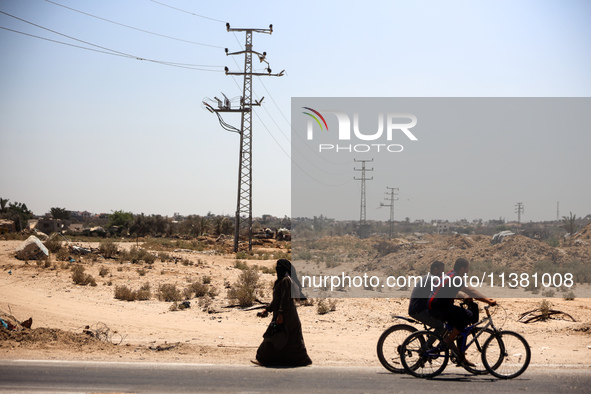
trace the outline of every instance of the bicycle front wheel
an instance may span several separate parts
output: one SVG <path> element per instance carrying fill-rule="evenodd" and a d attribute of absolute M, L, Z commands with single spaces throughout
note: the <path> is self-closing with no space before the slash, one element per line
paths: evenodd
<path fill-rule="evenodd" d="M 400 348 L 405 339 L 412 333 L 417 331 L 416 327 L 406 324 L 397 324 L 385 330 L 378 340 L 377 347 L 377 352 L 378 358 L 382 365 L 388 370 L 394 373 L 405 373 L 404 368 L 401 363 L 400 356 Z"/>
<path fill-rule="evenodd" d="M 474 341 L 465 351 L 465 358 L 473 363 L 475 366 L 471 366 L 464 363 L 462 367 L 469 372 L 476 375 L 486 374 L 489 372 L 482 361 L 482 353 L 484 344 L 488 338 L 494 335 L 493 331 L 491 329 L 487 328 L 483 330 L 479 327 L 475 327 L 468 337 L 467 341 L 470 342 L 475 337 Z M 496 369 L 502 360 L 500 358 L 493 363 L 491 359 L 491 368 Z M 498 339 L 491 339 L 494 341 Z"/>
<path fill-rule="evenodd" d="M 409 336 L 402 344 L 400 355 L 402 364 L 406 372 L 416 377 L 427 378 L 433 377 L 441 373 L 445 368 L 449 360 L 449 352 L 448 348 L 443 342 L 442 338 L 430 331 L 417 331 Z"/>
<path fill-rule="evenodd" d="M 484 344 L 483 349 L 482 360 L 485 367 L 493 376 L 502 379 L 512 379 L 522 374 L 527 368 L 531 359 L 531 353 L 530 348 L 526 340 L 520 335 L 514 332 L 508 331 L 502 331 L 490 337 Z"/>

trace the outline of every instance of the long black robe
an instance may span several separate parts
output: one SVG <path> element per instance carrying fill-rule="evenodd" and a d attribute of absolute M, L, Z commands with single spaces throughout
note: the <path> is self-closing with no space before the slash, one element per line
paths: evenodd
<path fill-rule="evenodd" d="M 301 366 L 310 365 L 312 362 L 307 353 L 303 338 L 301 324 L 296 308 L 294 300 L 291 296 L 292 281 L 289 275 L 285 275 L 282 279 L 277 281 L 274 287 L 272 301 L 267 308 L 272 314 L 273 321 L 276 321 L 277 317 L 280 313 L 283 315 L 283 325 L 288 334 L 288 339 L 286 346 L 277 351 L 271 339 L 265 338 L 259 347 L 257 351 L 256 359 L 263 365 L 268 366 Z"/>

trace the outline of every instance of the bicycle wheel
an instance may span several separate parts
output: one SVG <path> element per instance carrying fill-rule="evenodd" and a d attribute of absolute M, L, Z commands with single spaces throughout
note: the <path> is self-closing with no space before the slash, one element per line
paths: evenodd
<path fill-rule="evenodd" d="M 416 377 L 427 378 L 433 377 L 441 373 L 445 368 L 449 360 L 449 351 L 447 346 L 443 342 L 441 337 L 430 331 L 417 331 L 406 338 L 401 347 L 400 355 L 402 364 L 406 372 Z"/>
<path fill-rule="evenodd" d="M 461 365 L 464 369 L 473 374 L 478 375 L 487 374 L 488 372 L 482 360 L 482 352 L 484 344 L 488 338 L 494 335 L 493 330 L 486 328 L 465 351 L 465 358 L 476 365 L 472 367 L 465 364 Z M 469 335 L 467 341 L 468 344 L 482 329 L 476 326 Z M 491 368 L 496 369 L 503 360 L 499 353 L 499 358 L 493 363 L 491 359 Z M 492 340 L 498 340 L 497 338 Z"/>
<path fill-rule="evenodd" d="M 400 360 L 400 348 L 404 340 L 412 333 L 417 331 L 416 327 L 406 324 L 397 324 L 384 331 L 380 337 L 377 344 L 377 352 L 378 358 L 382 365 L 388 370 L 394 373 L 404 373 L 404 369 Z"/>
<path fill-rule="evenodd" d="M 502 379 L 512 379 L 522 374 L 527 368 L 531 359 L 531 353 L 530 348 L 526 340 L 520 335 L 514 332 L 508 331 L 502 331 L 492 336 L 484 343 L 482 357 L 483 364 L 493 376 Z M 501 364 L 494 368 L 495 364 L 499 364 L 499 360 Z"/>

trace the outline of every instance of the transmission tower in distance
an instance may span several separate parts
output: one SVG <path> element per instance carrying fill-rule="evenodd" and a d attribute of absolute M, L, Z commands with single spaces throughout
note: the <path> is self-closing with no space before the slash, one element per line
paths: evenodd
<path fill-rule="evenodd" d="M 244 50 L 230 53 L 226 47 L 225 51 L 227 56 L 244 54 L 244 70 L 240 72 L 232 72 L 225 66 L 225 74 L 243 76 L 243 94 L 240 101 L 240 107 L 235 109 L 231 108 L 229 101 L 225 100 L 221 106 L 219 98 L 217 109 L 204 102 L 208 110 L 216 113 L 223 128 L 229 131 L 240 133 L 240 148 L 237 205 L 235 219 L 234 253 L 239 251 L 239 241 L 241 232 L 246 235 L 248 242 L 248 250 L 252 250 L 252 107 L 261 105 L 263 98 L 257 102 L 252 102 L 252 76 L 283 76 L 285 70 L 273 75 L 266 58 L 266 52 L 260 53 L 253 50 L 252 37 L 254 33 L 272 34 L 273 28 L 272 23 L 268 29 L 252 28 L 231 28 L 228 22 L 226 28 L 228 32 L 245 32 L 245 45 Z M 219 112 L 241 112 L 241 126 L 239 130 L 223 121 Z M 266 73 L 252 72 L 252 60 L 253 54 L 258 57 L 259 61 L 267 64 Z"/>
<path fill-rule="evenodd" d="M 384 193 L 390 197 L 385 198 L 386 201 L 389 201 L 389 204 L 380 203 L 381 208 L 382 207 L 390 207 L 389 231 L 389 239 L 393 238 L 394 211 L 394 202 L 398 200 L 397 195 L 398 190 L 399 192 L 399 188 L 387 187 L 388 190 L 389 188 L 389 192 Z"/>
<path fill-rule="evenodd" d="M 369 169 L 366 168 L 366 162 L 373 162 L 373 159 L 369 160 L 360 160 L 354 159 L 354 162 L 360 162 L 362 167 L 361 169 L 354 168 L 355 171 L 361 171 L 361 178 L 354 178 L 354 180 L 361 180 L 361 195 L 360 214 L 359 231 L 358 235 L 362 238 L 366 238 L 369 234 L 368 228 L 366 221 L 366 180 L 373 180 L 373 178 L 366 178 L 365 173 L 367 171 L 373 171 L 373 168 Z"/>
<path fill-rule="evenodd" d="M 524 208 L 523 203 L 519 202 L 518 202 L 515 207 L 515 213 L 519 214 L 518 215 L 518 223 L 521 223 L 521 214 L 524 213 Z"/>

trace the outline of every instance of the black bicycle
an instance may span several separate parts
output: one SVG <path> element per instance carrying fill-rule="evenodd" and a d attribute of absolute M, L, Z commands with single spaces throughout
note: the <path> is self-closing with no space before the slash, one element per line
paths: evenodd
<path fill-rule="evenodd" d="M 520 335 L 514 332 L 501 330 L 495 327 L 489 310 L 489 306 L 485 306 L 486 317 L 477 323 L 464 329 L 461 333 L 461 339 L 457 347 L 466 354 L 468 361 L 474 352 L 469 352 L 470 347 L 475 343 L 479 344 L 479 338 L 483 335 L 488 338 L 484 341 L 480 351 L 480 358 L 482 365 L 487 372 L 498 378 L 509 379 L 519 376 L 527 369 L 531 359 L 531 352 L 527 341 Z M 466 363 L 461 363 L 459 357 L 440 336 L 429 330 L 415 331 L 407 337 L 400 346 L 399 351 L 401 364 L 406 372 L 416 377 L 429 378 L 436 376 L 444 370 L 451 357 L 454 362 L 458 363 L 468 370 Z"/>
<path fill-rule="evenodd" d="M 416 326 L 421 324 L 424 331 L 434 332 L 434 330 L 423 323 L 408 317 L 402 316 L 392 316 L 396 319 L 400 319 L 406 322 L 393 325 L 384 331 L 379 338 L 377 345 L 377 355 L 380 362 L 388 371 L 395 373 L 406 373 L 405 369 L 401 361 L 400 353 L 401 347 L 404 341 L 409 335 L 419 331 Z M 469 338 L 473 339 L 475 345 L 467 349 L 466 358 L 471 359 L 478 360 L 474 366 L 463 364 L 459 364 L 470 373 L 478 375 L 489 373 L 480 360 L 484 342 L 493 334 L 493 329 L 476 327 L 467 334 L 467 336 L 460 335 L 457 340 L 458 346 L 461 346 L 461 341 Z M 478 334 L 481 330 L 483 332 Z"/>

